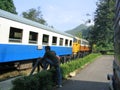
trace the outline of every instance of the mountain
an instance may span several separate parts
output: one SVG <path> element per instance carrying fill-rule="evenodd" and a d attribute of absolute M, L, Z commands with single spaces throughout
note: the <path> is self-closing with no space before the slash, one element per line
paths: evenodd
<path fill-rule="evenodd" d="M 67 33 L 78 37 L 83 37 L 83 38 L 87 37 L 89 30 L 88 31 L 88 26 L 87 26 L 83 24 L 80 25 L 71 30 L 64 31 Z M 78 36 L 78 34 L 81 34 L 81 36 Z"/>

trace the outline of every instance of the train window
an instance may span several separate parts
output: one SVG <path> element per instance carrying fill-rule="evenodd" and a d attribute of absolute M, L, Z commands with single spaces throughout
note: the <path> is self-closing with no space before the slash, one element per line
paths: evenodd
<path fill-rule="evenodd" d="M 69 46 L 72 46 L 72 40 L 70 40 Z"/>
<path fill-rule="evenodd" d="M 63 38 L 60 38 L 60 40 L 59 45 L 62 46 L 63 46 Z"/>
<path fill-rule="evenodd" d="M 12 27 L 10 27 L 9 40 L 9 42 L 22 42 L 22 38 L 23 30 L 21 29 L 16 28 Z"/>
<path fill-rule="evenodd" d="M 52 39 L 52 45 L 56 45 L 57 43 L 57 37 L 53 36 Z"/>
<path fill-rule="evenodd" d="M 43 41 L 42 39 L 43 44 L 47 45 L 49 41 L 49 35 L 43 34 Z"/>
<path fill-rule="evenodd" d="M 31 32 L 30 30 L 29 39 L 29 43 L 36 44 L 37 44 L 38 37 L 38 33 L 34 32 Z"/>
<path fill-rule="evenodd" d="M 68 46 L 68 39 L 65 39 L 65 46 Z"/>

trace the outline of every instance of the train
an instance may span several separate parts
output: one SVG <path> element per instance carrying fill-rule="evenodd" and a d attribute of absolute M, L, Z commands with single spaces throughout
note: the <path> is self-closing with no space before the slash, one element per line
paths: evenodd
<path fill-rule="evenodd" d="M 72 50 L 73 54 L 73 58 L 78 58 L 83 57 L 91 52 L 91 48 L 88 41 L 84 39 L 76 37 L 74 37 L 73 42 Z"/>
<path fill-rule="evenodd" d="M 66 58 L 76 57 L 85 55 L 90 52 L 90 46 L 88 41 L 84 39 L 81 39 L 79 38 L 64 32 L 59 31 L 55 29 L 41 24 L 27 19 L 11 13 L 3 10 L 0 10 L 0 67 L 4 67 L 4 65 L 6 65 L 18 67 L 22 64 L 23 68 L 27 67 L 32 66 L 32 62 L 39 58 L 42 58 L 45 52 L 44 48 L 49 45 L 51 48 L 51 49 L 55 51 L 57 55 L 61 57 L 63 62 L 65 62 Z M 28 63 L 30 64 L 27 64 Z"/>

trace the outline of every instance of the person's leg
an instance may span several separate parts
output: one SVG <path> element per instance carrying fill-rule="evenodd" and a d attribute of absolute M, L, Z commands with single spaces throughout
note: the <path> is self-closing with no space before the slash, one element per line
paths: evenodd
<path fill-rule="evenodd" d="M 59 87 L 62 87 L 62 76 L 61 71 L 59 66 L 57 67 L 56 68 L 57 79 L 57 83 Z"/>
<path fill-rule="evenodd" d="M 49 64 L 45 61 L 42 62 L 43 66 L 43 69 L 46 70 L 47 69 Z"/>
<path fill-rule="evenodd" d="M 42 61 L 43 69 L 46 70 L 47 69 L 49 64 L 51 65 L 49 66 L 53 66 L 55 64 L 49 59 L 47 58 Z"/>
<path fill-rule="evenodd" d="M 46 62 L 52 65 L 54 65 L 53 61 L 47 58 L 46 57 Z"/>

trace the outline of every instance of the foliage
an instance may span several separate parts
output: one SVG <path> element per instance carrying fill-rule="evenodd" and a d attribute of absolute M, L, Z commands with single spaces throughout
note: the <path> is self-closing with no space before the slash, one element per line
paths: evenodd
<path fill-rule="evenodd" d="M 114 33 L 113 29 L 113 25 L 114 11 L 114 7 L 113 7 L 115 3 L 114 0 L 100 0 L 97 4 L 97 9 L 95 13 L 95 17 L 94 20 L 95 24 L 93 28 L 90 32 L 91 35 L 90 40 L 91 38 L 91 43 L 96 45 L 98 47 L 96 48 L 98 51 L 103 50 L 112 50 L 113 48 L 113 38 L 114 34 L 113 31 Z"/>
<path fill-rule="evenodd" d="M 43 17 L 42 13 L 40 9 L 40 7 L 37 8 L 39 9 L 33 9 L 35 8 L 30 9 L 27 11 L 22 13 L 23 17 L 31 20 L 42 24 L 47 25 L 46 21 L 43 19 Z"/>
<path fill-rule="evenodd" d="M 39 73 L 31 76 L 27 76 L 15 79 L 12 83 L 13 83 L 13 87 L 12 90 L 52 90 L 53 86 L 52 73 L 48 71 L 43 71 Z"/>
<path fill-rule="evenodd" d="M 88 26 L 87 26 L 83 24 L 80 25 L 75 28 L 71 30 L 66 31 L 66 33 L 67 33 L 71 34 L 80 38 L 86 38 L 88 35 L 89 30 Z"/>
<path fill-rule="evenodd" d="M 75 33 L 75 36 L 81 38 L 82 38 L 82 32 L 79 32 Z"/>
<path fill-rule="evenodd" d="M 0 0 L 0 9 L 7 11 L 12 13 L 17 14 L 16 9 L 14 5 L 13 0 Z"/>

